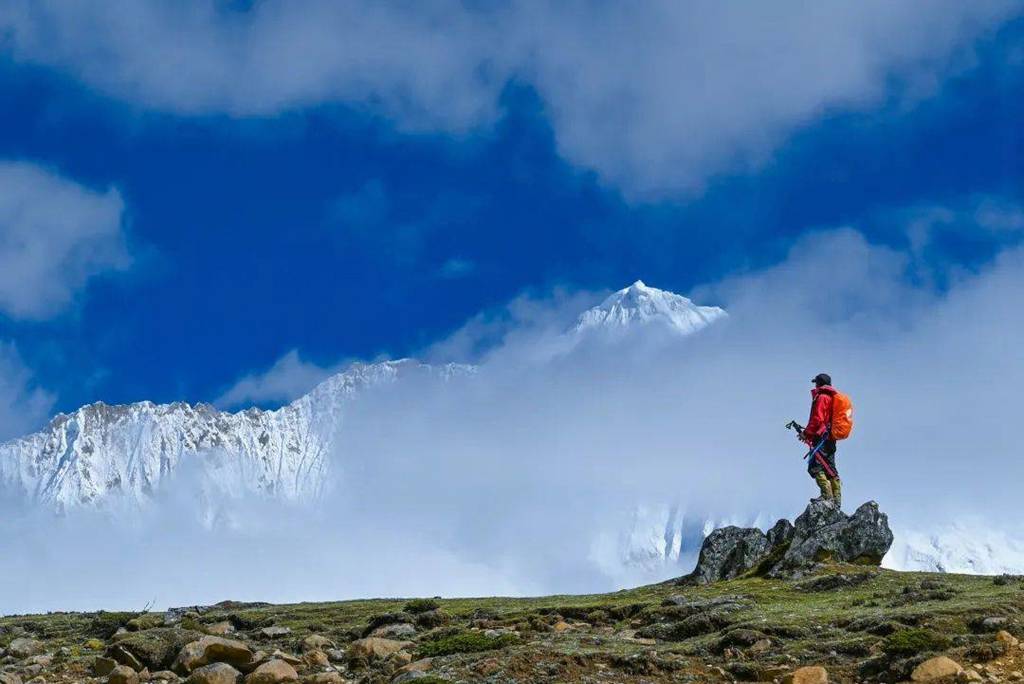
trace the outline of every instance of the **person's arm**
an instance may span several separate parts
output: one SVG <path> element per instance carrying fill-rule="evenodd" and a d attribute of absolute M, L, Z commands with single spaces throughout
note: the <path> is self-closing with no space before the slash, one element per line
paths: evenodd
<path fill-rule="evenodd" d="M 813 401 L 809 418 L 808 423 L 804 431 L 804 435 L 809 444 L 820 438 L 824 433 L 828 425 L 829 421 L 832 397 L 827 394 L 821 393 Z"/>

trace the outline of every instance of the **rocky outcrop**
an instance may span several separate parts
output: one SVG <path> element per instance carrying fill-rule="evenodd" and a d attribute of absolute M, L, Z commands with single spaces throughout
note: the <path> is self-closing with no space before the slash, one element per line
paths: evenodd
<path fill-rule="evenodd" d="M 680 581 L 687 583 L 704 584 L 737 577 L 744 574 L 754 574 L 775 577 L 797 577 L 819 562 L 833 562 L 878 565 L 894 540 L 887 517 L 873 500 L 862 505 L 849 517 L 828 502 L 812 501 L 794 523 L 784 520 L 778 521 L 767 534 L 756 528 L 725 527 L 714 531 L 703 541 L 696 568 Z"/>

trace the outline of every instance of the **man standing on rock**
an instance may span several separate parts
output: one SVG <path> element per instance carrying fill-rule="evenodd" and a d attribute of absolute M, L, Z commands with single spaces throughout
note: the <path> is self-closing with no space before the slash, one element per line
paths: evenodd
<path fill-rule="evenodd" d="M 831 377 L 825 373 L 820 373 L 811 380 L 815 386 L 811 391 L 812 401 L 809 420 L 803 431 L 797 436 L 813 449 L 821 444 L 816 453 L 809 458 L 808 472 L 820 488 L 820 497 L 813 500 L 828 500 L 833 502 L 837 509 L 841 507 L 841 483 L 836 465 L 836 440 L 830 435 L 833 411 L 833 401 L 837 392 L 832 386 Z"/>

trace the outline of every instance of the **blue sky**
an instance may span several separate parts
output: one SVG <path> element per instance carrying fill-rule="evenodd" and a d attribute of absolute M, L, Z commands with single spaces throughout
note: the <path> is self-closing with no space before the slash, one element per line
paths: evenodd
<path fill-rule="evenodd" d="M 213 401 L 246 375 L 262 373 L 295 350 L 310 368 L 329 369 L 347 360 L 412 355 L 450 335 L 474 314 L 503 305 L 520 293 L 619 288 L 638 278 L 677 293 L 780 260 L 802 234 L 852 224 L 873 241 L 908 251 L 940 277 L 954 267 L 977 268 L 1018 237 L 1024 193 L 1024 13 L 1019 3 L 933 4 L 912 10 L 863 2 L 810 13 L 793 4 L 747 13 L 654 2 L 625 18 L 611 4 L 380 6 L 314 4 L 301 16 L 278 3 L 174 5 L 142 2 L 114 17 L 104 3 L 12 5 L 0 12 L 0 158 L 10 171 L 0 192 L 0 264 L 23 264 L 25 271 L 0 280 L 0 341 L 15 351 L 26 388 L 44 391 L 59 411 L 93 401 Z M 933 237 L 916 250 L 913 227 L 923 221 Z"/>

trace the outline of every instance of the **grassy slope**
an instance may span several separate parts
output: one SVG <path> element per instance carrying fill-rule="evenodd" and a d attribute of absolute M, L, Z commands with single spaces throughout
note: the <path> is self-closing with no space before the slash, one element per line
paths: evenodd
<path fill-rule="evenodd" d="M 494 681 L 582 681 L 602 673 L 615 673 L 617 681 L 681 681 L 719 678 L 719 666 L 739 678 L 771 679 L 787 668 L 808 664 L 824 664 L 837 681 L 855 681 L 858 665 L 883 653 L 888 630 L 918 628 L 951 641 L 940 649 L 963 662 L 985 659 L 985 648 L 994 642 L 993 627 L 979 624 L 984 617 L 1005 616 L 1008 621 L 998 627 L 1018 631 L 1017 614 L 1024 606 L 1024 587 L 1020 582 L 973 576 L 876 571 L 866 583 L 812 592 L 805 583 L 748 578 L 702 587 L 682 587 L 668 583 L 601 595 L 456 599 L 438 601 L 451 620 L 438 634 L 451 634 L 473 629 L 513 627 L 522 635 L 517 643 L 486 653 L 457 654 L 435 659 L 434 671 L 454 681 L 482 681 L 480 662 L 497 660 L 496 674 L 486 673 Z M 245 628 L 237 636 L 259 642 L 258 627 L 272 624 L 290 627 L 293 633 L 272 643 L 257 643 L 261 648 L 276 647 L 294 651 L 302 637 L 315 633 L 326 635 L 341 645 L 359 636 L 374 615 L 403 611 L 406 600 L 364 600 L 211 610 L 201 615 L 203 624 L 231 617 Z M 82 672 L 96 652 L 83 646 L 89 638 L 101 636 L 95 614 L 54 613 L 46 615 L 0 618 L 0 646 L 22 631 L 46 640 L 50 652 L 66 646 L 71 652 L 54 663 L 56 671 Z M 650 624 L 673 621 L 680 617 L 662 604 L 669 596 L 681 594 L 693 599 L 736 594 L 746 597 L 746 606 L 728 616 L 734 623 L 724 629 L 678 641 L 658 641 L 630 638 L 634 629 Z M 744 645 L 724 652 L 717 644 L 724 634 L 740 626 L 767 633 L 772 643 L 765 652 L 755 653 Z M 864 568 L 831 568 L 827 573 L 862 573 Z M 551 627 L 563 617 L 573 627 L 557 632 Z M 422 632 L 418 640 L 431 638 Z"/>

